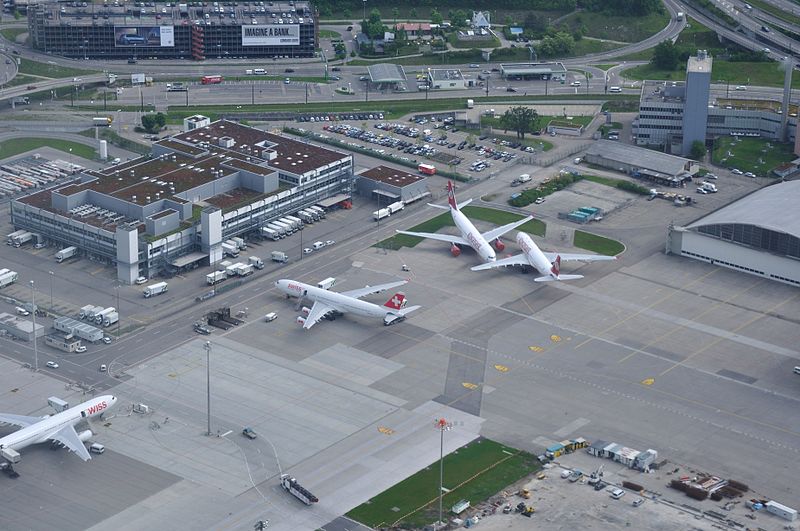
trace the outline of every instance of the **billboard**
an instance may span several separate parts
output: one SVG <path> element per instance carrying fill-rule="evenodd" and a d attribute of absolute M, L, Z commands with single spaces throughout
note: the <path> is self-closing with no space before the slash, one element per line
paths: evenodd
<path fill-rule="evenodd" d="M 296 46 L 300 45 L 300 25 L 289 25 L 285 24 L 281 25 L 273 24 L 275 25 L 242 25 L 242 46 Z"/>
<path fill-rule="evenodd" d="M 116 47 L 174 47 L 174 26 L 115 26 L 114 31 L 114 39 Z"/>

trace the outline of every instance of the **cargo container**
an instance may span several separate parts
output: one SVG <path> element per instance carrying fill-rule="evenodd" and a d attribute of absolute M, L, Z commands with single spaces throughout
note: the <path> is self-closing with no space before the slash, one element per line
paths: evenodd
<path fill-rule="evenodd" d="M 168 282 L 160 282 L 155 284 L 148 286 L 143 290 L 144 297 L 147 298 L 154 296 L 160 295 L 168 291 Z"/>

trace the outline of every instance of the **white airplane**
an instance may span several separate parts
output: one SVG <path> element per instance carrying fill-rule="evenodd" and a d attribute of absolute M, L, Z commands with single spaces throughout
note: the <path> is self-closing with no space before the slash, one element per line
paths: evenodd
<path fill-rule="evenodd" d="M 0 413 L 0 422 L 17 426 L 22 429 L 0 438 L 0 450 L 9 449 L 17 451 L 31 445 L 45 442 L 51 440 L 60 443 L 75 453 L 85 462 L 92 458 L 83 443 L 92 436 L 91 430 L 86 430 L 78 434 L 74 427 L 79 421 L 100 415 L 115 405 L 117 398 L 111 395 L 104 395 L 85 402 L 59 413 L 47 416 L 37 417 Z"/>
<path fill-rule="evenodd" d="M 560 273 L 560 266 L 562 261 L 605 261 L 616 260 L 615 256 L 580 254 L 564 254 L 544 252 L 538 247 L 528 235 L 522 232 L 518 232 L 516 240 L 523 253 L 490 263 L 472 267 L 473 271 L 483 270 L 492 268 L 516 265 L 533 266 L 542 276 L 535 278 L 535 282 L 543 282 L 563 280 L 581 279 L 584 275 L 566 275 Z"/>
<path fill-rule="evenodd" d="M 396 231 L 399 233 L 414 236 L 439 240 L 451 243 L 451 252 L 453 256 L 459 256 L 461 252 L 459 245 L 471 246 L 484 262 L 494 262 L 496 258 L 495 251 L 488 242 L 494 241 L 495 250 L 500 251 L 505 250 L 505 245 L 499 237 L 504 234 L 533 219 L 533 217 L 529 216 L 520 220 L 497 228 L 482 234 L 475 227 L 469 219 L 459 209 L 473 201 L 470 199 L 460 204 L 456 202 L 452 180 L 448 182 L 448 197 L 449 207 L 432 204 L 428 206 L 443 209 L 450 210 L 453 220 L 461 235 L 461 237 L 443 234 L 402 231 Z"/>
<path fill-rule="evenodd" d="M 327 316 L 334 317 L 338 314 L 350 313 L 366 317 L 382 317 L 385 325 L 395 324 L 405 319 L 406 315 L 421 307 L 418 306 L 405 307 L 406 302 L 405 295 L 401 292 L 396 293 L 382 306 L 358 299 L 367 295 L 377 293 L 406 284 L 407 280 L 372 286 L 338 293 L 293 280 L 282 279 L 275 282 L 275 286 L 289 297 L 307 298 L 313 302 L 312 309 L 303 306 L 302 310 L 306 317 L 298 316 L 297 321 L 302 324 L 304 329 L 309 329 L 315 324 Z"/>

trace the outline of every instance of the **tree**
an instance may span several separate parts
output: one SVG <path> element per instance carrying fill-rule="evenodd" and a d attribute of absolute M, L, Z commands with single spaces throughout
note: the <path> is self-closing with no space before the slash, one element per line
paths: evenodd
<path fill-rule="evenodd" d="M 671 71 L 676 69 L 679 62 L 680 50 L 669 40 L 665 40 L 657 45 L 654 49 L 653 56 L 651 60 L 651 64 L 658 68 Z"/>
<path fill-rule="evenodd" d="M 443 22 L 443 18 L 440 12 L 435 8 L 434 8 L 431 13 L 430 17 L 432 25 L 433 24 L 435 24 L 440 26 Z"/>
<path fill-rule="evenodd" d="M 392 10 L 394 24 L 395 26 L 397 25 L 397 21 L 399 14 L 399 9 L 398 7 L 394 7 Z"/>
<path fill-rule="evenodd" d="M 417 11 L 416 8 L 412 7 L 409 14 L 410 18 L 415 19 L 418 17 Z"/>
<path fill-rule="evenodd" d="M 384 25 L 381 19 L 381 12 L 377 9 L 373 9 L 369 14 L 368 19 L 361 23 L 363 33 L 367 35 L 371 39 L 382 38 L 387 29 Z"/>
<path fill-rule="evenodd" d="M 500 124 L 506 130 L 512 130 L 516 132 L 517 138 L 524 139 L 526 133 L 530 133 L 539 129 L 539 115 L 535 110 L 529 107 L 520 106 L 516 107 L 512 107 L 505 112 L 500 118 Z"/>
<path fill-rule="evenodd" d="M 704 142 L 700 141 L 701 140 L 697 140 L 691 143 L 690 155 L 691 159 L 700 160 L 705 156 L 706 152 L 706 148 Z"/>

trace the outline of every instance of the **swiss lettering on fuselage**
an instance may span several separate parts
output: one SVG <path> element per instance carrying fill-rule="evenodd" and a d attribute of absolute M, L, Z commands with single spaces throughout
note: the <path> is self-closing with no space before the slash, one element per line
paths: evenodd
<path fill-rule="evenodd" d="M 467 239 L 470 243 L 476 250 L 480 249 L 481 245 L 481 243 L 479 239 L 472 233 L 468 233 L 467 235 Z"/>
<path fill-rule="evenodd" d="M 105 400 L 103 401 L 88 407 L 85 412 L 88 415 L 93 415 L 107 408 L 109 406 Z"/>
<path fill-rule="evenodd" d="M 287 289 L 298 292 L 301 292 L 303 288 L 301 287 L 303 286 L 293 283 L 288 283 L 287 285 Z"/>

